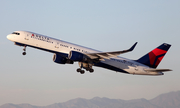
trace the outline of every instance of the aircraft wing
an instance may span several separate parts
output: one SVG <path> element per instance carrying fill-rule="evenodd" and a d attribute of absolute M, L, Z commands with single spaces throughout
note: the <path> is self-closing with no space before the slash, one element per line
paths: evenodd
<path fill-rule="evenodd" d="M 173 71 L 170 69 L 144 69 L 145 71 L 150 72 L 160 72 Z"/>
<path fill-rule="evenodd" d="M 103 61 L 105 59 L 109 59 L 113 57 L 117 57 L 118 55 L 132 51 L 135 47 L 137 43 L 137 41 L 132 47 L 126 50 L 120 51 L 108 52 L 94 53 L 88 53 L 84 55 L 86 55 L 92 59 L 98 59 Z"/>

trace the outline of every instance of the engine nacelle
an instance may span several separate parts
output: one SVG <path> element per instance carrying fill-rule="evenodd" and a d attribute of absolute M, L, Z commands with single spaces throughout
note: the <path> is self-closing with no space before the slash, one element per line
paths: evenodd
<path fill-rule="evenodd" d="M 67 60 L 67 59 L 55 53 L 53 56 L 53 61 L 56 63 L 61 64 L 65 64 Z"/>
<path fill-rule="evenodd" d="M 85 55 L 79 52 L 74 51 L 70 51 L 68 58 L 73 61 L 84 61 L 88 60 L 88 57 Z"/>

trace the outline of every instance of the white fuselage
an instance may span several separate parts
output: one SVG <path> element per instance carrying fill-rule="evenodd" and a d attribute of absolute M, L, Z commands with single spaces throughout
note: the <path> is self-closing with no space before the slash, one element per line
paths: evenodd
<path fill-rule="evenodd" d="M 18 35 L 14 34 L 10 34 L 6 37 L 10 40 L 16 43 L 18 43 L 32 47 L 38 48 L 44 50 L 49 51 L 54 53 L 57 52 L 63 53 L 68 55 L 70 51 L 75 51 L 80 52 L 85 54 L 90 53 L 97 53 L 102 52 L 85 47 L 81 46 L 67 42 L 57 39 L 56 39 L 46 36 L 31 32 L 23 31 L 16 31 L 21 34 Z M 109 69 L 108 66 L 116 68 L 117 69 L 113 71 L 121 72 L 120 70 L 122 70 L 124 74 L 125 73 L 143 75 L 163 75 L 163 73 L 161 72 L 146 72 L 144 69 L 150 68 L 149 67 L 143 64 L 137 62 L 133 60 L 131 60 L 124 58 L 117 56 L 119 57 L 116 57 L 108 59 L 104 59 L 104 61 L 99 61 L 103 64 L 107 65 L 107 67 L 103 67 Z M 100 66 L 98 67 L 102 67 L 104 66 Z M 112 68 L 111 70 L 113 70 Z M 119 70 L 117 70 L 118 68 Z"/>

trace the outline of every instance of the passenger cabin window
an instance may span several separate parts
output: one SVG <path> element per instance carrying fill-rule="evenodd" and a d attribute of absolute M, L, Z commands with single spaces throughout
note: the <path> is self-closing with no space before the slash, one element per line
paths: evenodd
<path fill-rule="evenodd" d="M 20 35 L 20 33 L 16 32 L 11 33 L 13 34 Z"/>

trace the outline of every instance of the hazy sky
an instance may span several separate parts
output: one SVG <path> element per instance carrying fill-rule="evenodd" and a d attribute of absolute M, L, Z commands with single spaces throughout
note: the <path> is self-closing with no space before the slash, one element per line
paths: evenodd
<path fill-rule="evenodd" d="M 48 0 L 31 0 L 27 1 L 23 0 L 1 0 L 0 3 L 0 52 L 0 105 L 7 103 L 12 103 L 16 104 L 25 103 L 29 103 L 35 105 L 47 105 L 60 102 L 64 102 L 68 100 L 80 97 L 89 99 L 97 96 L 118 99 L 123 99 L 127 100 L 131 99 L 142 98 L 151 99 L 162 93 L 180 90 L 180 73 L 178 68 L 180 59 L 180 8 L 180 0 Z M 134 51 L 120 56 L 132 59 L 137 59 L 139 58 L 164 42 L 171 44 L 172 46 L 158 68 L 169 68 L 174 71 L 166 72 L 164 76 L 146 76 L 130 75 L 116 72 L 100 68 L 94 67 L 95 71 L 94 74 L 87 72 L 83 75 L 76 72 L 78 65 L 77 63 L 70 65 L 63 65 L 57 64 L 52 61 L 52 55 L 54 54 L 27 47 L 27 56 L 22 56 L 22 51 L 23 47 L 15 46 L 12 41 L 7 40 L 6 36 L 16 30 L 23 30 L 30 31 L 60 39 L 102 51 L 114 51 L 126 49 L 130 47 L 136 42 L 139 42 Z"/>

